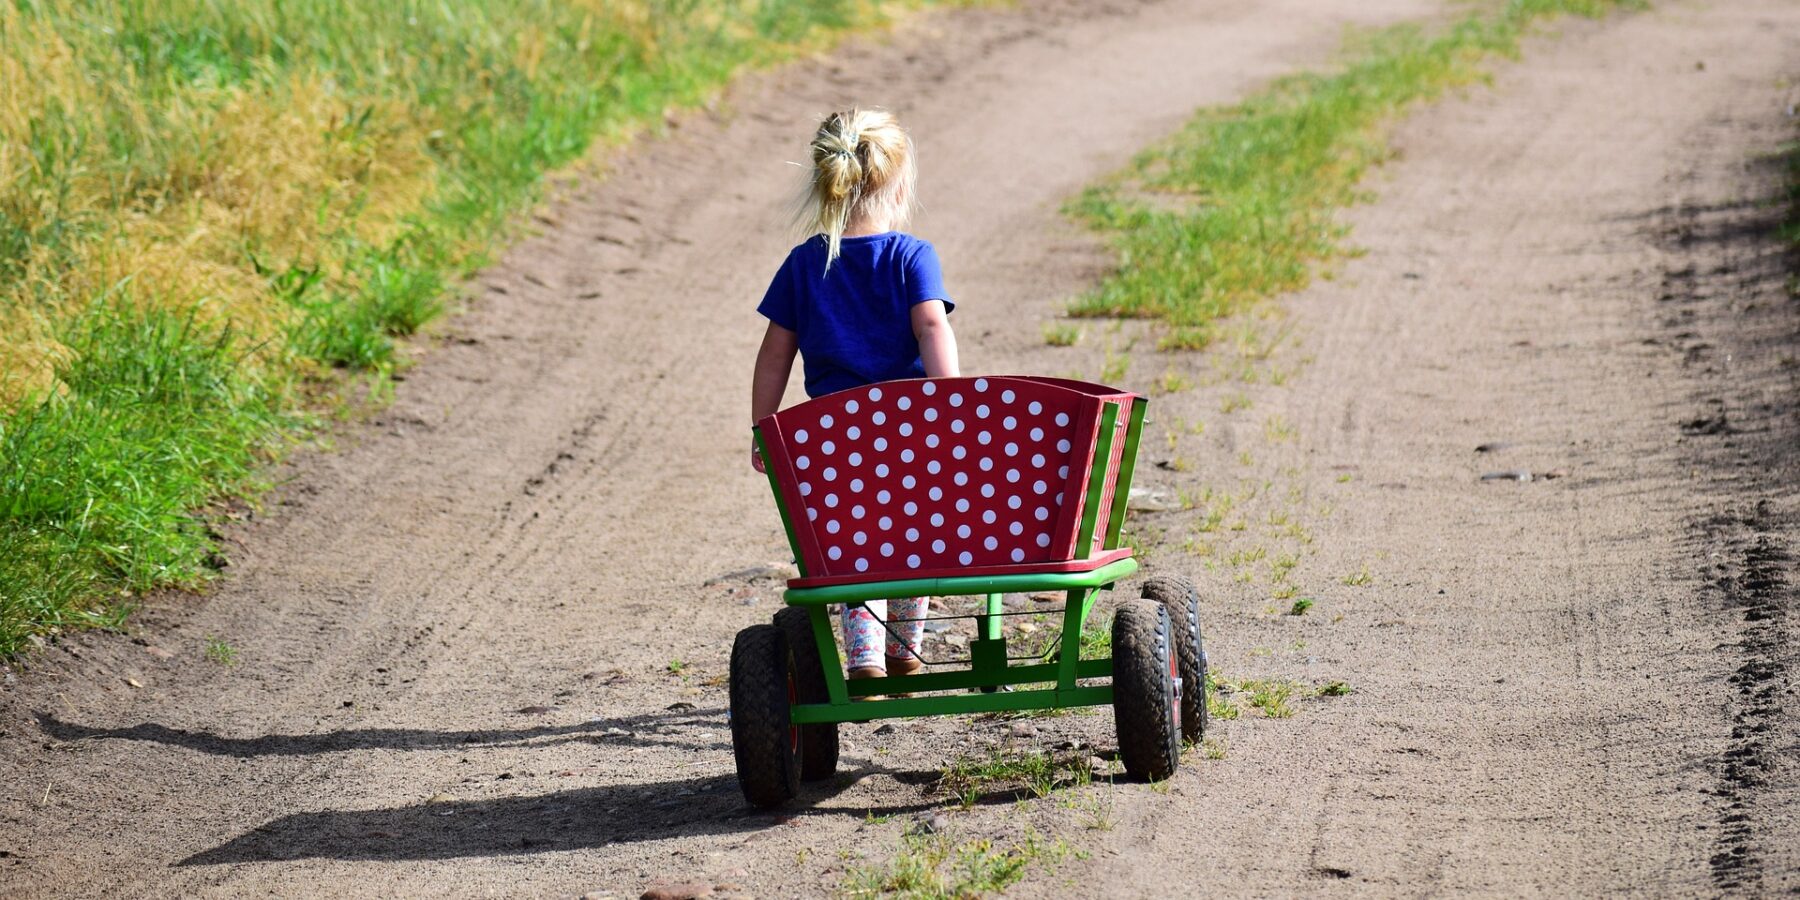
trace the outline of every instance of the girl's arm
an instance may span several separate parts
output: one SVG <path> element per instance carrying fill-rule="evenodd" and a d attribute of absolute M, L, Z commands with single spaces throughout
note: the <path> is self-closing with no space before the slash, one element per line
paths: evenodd
<path fill-rule="evenodd" d="M 957 346 L 944 303 L 938 299 L 914 304 L 911 308 L 911 325 L 919 345 L 921 358 L 928 377 L 955 377 L 960 375 Z"/>
<path fill-rule="evenodd" d="M 778 411 L 791 373 L 792 365 L 798 349 L 797 334 L 770 321 L 767 327 L 754 367 L 752 391 L 752 424 Z M 753 468 L 759 473 L 765 470 L 753 436 L 751 455 Z"/>

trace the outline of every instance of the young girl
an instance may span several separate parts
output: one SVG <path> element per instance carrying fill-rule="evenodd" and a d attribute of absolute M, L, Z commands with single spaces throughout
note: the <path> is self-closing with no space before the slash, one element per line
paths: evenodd
<path fill-rule="evenodd" d="M 957 348 L 947 316 L 955 306 L 945 292 L 936 252 L 928 242 L 897 230 L 910 219 L 916 169 L 910 140 L 890 112 L 855 108 L 827 116 L 811 141 L 811 177 L 796 224 L 812 235 L 792 250 L 774 278 L 758 310 L 769 321 L 755 365 L 752 398 L 752 423 L 777 411 L 797 352 L 803 357 L 806 393 L 813 397 L 885 380 L 959 375 Z M 916 673 L 923 621 L 897 622 L 891 626 L 905 641 L 896 642 L 876 618 L 888 619 L 887 601 L 869 601 L 866 609 L 844 609 L 843 623 L 850 678 Z M 892 601 L 892 619 L 923 620 L 924 600 L 917 598 Z M 760 473 L 764 466 L 752 446 L 752 465 Z"/>

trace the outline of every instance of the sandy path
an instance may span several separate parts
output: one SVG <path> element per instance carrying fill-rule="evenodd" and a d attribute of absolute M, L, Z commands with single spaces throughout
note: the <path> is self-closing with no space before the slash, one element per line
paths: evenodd
<path fill-rule="evenodd" d="M 766 584 L 702 586 L 710 577 L 781 557 L 779 524 L 741 460 L 744 381 L 757 332 L 751 306 L 787 243 L 770 226 L 810 119 L 848 97 L 897 107 L 920 138 L 930 212 L 917 228 L 944 251 L 969 370 L 1099 371 L 1104 328 L 1070 351 L 1043 346 L 1037 324 L 1102 263 L 1090 240 L 1057 218 L 1057 202 L 1205 104 L 1230 100 L 1264 78 L 1329 57 L 1345 24 L 1429 15 L 1432 3 L 1052 3 L 1013 13 L 958 13 L 742 86 L 715 120 L 695 120 L 626 156 L 613 177 L 544 215 L 543 229 L 480 278 L 480 297 L 372 427 L 353 429 L 337 452 L 304 456 L 267 517 L 237 530 L 232 579 L 203 602 L 178 597 L 143 617 L 140 642 L 88 636 L 53 652 L 0 698 L 0 874 L 11 893 L 559 894 L 606 888 L 630 896 L 659 876 L 727 877 L 762 895 L 822 893 L 842 876 L 838 847 L 881 859 L 903 825 L 865 819 L 937 805 L 918 784 L 949 757 L 999 741 L 991 726 L 926 720 L 885 736 L 849 729 L 848 777 L 791 819 L 747 814 L 734 791 L 718 686 L 732 632 L 773 610 Z M 1172 884 L 1273 894 L 1332 884 L 1381 892 L 1594 890 L 1652 883 L 1680 892 L 1795 882 L 1794 716 L 1780 707 L 1793 645 L 1784 611 L 1793 533 L 1793 376 L 1773 349 L 1793 331 L 1778 276 L 1711 282 L 1767 250 L 1743 224 L 1769 211 L 1725 205 L 1769 188 L 1745 160 L 1780 143 L 1781 76 L 1800 64 L 1800 9 L 1759 0 L 1578 25 L 1473 100 L 1432 110 L 1410 126 L 1355 234 L 1372 253 L 1290 303 L 1296 338 L 1269 365 L 1293 367 L 1284 387 L 1203 382 L 1225 352 L 1170 361 L 1139 351 L 1133 380 L 1175 365 L 1204 384 L 1159 401 L 1159 421 L 1206 420 L 1205 434 L 1175 440 L 1194 470 L 1155 473 L 1166 487 L 1273 485 L 1243 515 L 1288 514 L 1313 540 L 1292 545 L 1315 613 L 1276 617 L 1266 578 L 1243 585 L 1219 559 L 1257 539 L 1260 525 L 1198 557 L 1181 549 L 1195 513 L 1149 515 L 1151 564 L 1200 577 L 1213 600 L 1214 662 L 1231 674 L 1353 682 L 1351 697 L 1302 703 L 1294 719 L 1222 722 L 1226 760 L 1196 762 L 1166 793 L 1132 785 L 1103 790 L 1107 828 L 1084 832 L 1057 803 L 984 805 L 958 818 L 962 832 L 1005 836 L 1029 825 L 1092 853 L 1036 875 L 1020 892 L 1167 895 Z M 1068 717 L 1018 739 L 1111 741 L 1103 717 Z M 1567 468 L 1557 482 L 1480 486 L 1481 470 Z M 196 661 L 207 635 L 229 639 L 242 659 L 230 670 Z M 1353 589 L 1337 579 L 1366 566 L 1374 583 Z M 1470 448 L 1496 439 L 1514 444 L 1490 460 Z M 1241 394 L 1252 406 L 1227 417 L 1220 400 Z M 1269 441 L 1275 412 L 1296 436 Z M 1707 428 L 1717 398 L 1731 427 Z"/>

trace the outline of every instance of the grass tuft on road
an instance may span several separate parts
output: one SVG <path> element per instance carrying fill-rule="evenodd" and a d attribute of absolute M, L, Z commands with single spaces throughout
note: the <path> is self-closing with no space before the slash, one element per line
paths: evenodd
<path fill-rule="evenodd" d="M 1071 315 L 1154 318 L 1167 323 L 1158 343 L 1165 349 L 1197 349 L 1211 342 L 1217 320 L 1247 310 L 1262 299 L 1306 286 L 1316 264 L 1343 254 L 1345 229 L 1336 212 L 1362 198 L 1357 185 L 1368 168 L 1389 158 L 1386 131 L 1408 107 L 1485 78 L 1484 62 L 1494 56 L 1514 56 L 1533 22 L 1565 13 L 1594 17 L 1633 3 L 1628 0 L 1511 0 L 1497 10 L 1472 14 L 1439 32 L 1402 24 L 1359 40 L 1349 62 L 1336 74 L 1305 74 L 1284 78 L 1241 104 L 1199 112 L 1178 134 L 1138 156 L 1126 170 L 1081 194 L 1068 211 L 1108 236 L 1117 253 L 1117 268 L 1099 287 L 1070 304 Z"/>
<path fill-rule="evenodd" d="M 32 636 L 76 626 L 117 625 L 135 595 L 159 586 L 199 586 L 222 564 L 202 506 L 223 495 L 255 492 L 258 469 L 340 399 L 345 373 L 369 374 L 378 388 L 401 361 L 395 343 L 441 314 L 455 282 L 490 258 L 512 216 L 537 197 L 543 173 L 581 157 L 596 140 L 615 142 L 662 120 L 668 109 L 700 104 L 737 71 L 809 52 L 849 29 L 876 26 L 925 0 L 402 0 L 395 2 L 216 0 L 0 0 L 0 397 L 0 659 L 20 651 Z"/>

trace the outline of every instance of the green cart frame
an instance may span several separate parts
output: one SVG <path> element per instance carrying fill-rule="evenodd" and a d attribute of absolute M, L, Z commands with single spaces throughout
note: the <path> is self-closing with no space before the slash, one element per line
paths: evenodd
<path fill-rule="evenodd" d="M 829 778 L 836 772 L 839 724 L 889 718 L 1112 705 L 1121 758 L 1128 775 L 1153 781 L 1176 771 L 1182 741 L 1200 741 L 1206 724 L 1205 667 L 1196 590 L 1188 580 L 1164 575 L 1144 581 L 1141 599 L 1123 601 L 1114 614 L 1111 657 L 1081 658 L 1081 634 L 1099 593 L 1138 572 L 1137 560 L 1119 544 L 1147 403 L 1142 396 L 1058 378 L 998 377 L 889 383 L 809 401 L 757 423 L 757 443 L 801 576 L 791 582 L 772 624 L 747 627 L 737 637 L 731 660 L 730 712 L 739 781 L 748 800 L 757 807 L 777 807 L 797 796 L 801 782 Z M 963 396 L 996 401 L 969 406 L 1002 438 L 1025 435 L 1034 414 L 1067 438 L 1028 429 L 1049 454 L 1029 454 L 1038 471 L 1059 473 L 1034 483 L 1043 504 L 1058 485 L 1056 509 L 1040 506 L 1035 517 L 1046 524 L 1036 543 L 1050 547 L 1037 559 L 1007 564 L 996 524 L 985 538 L 934 513 L 929 516 L 951 539 L 929 541 L 950 567 L 906 557 L 921 577 L 906 577 L 891 541 L 875 551 L 861 529 L 843 547 L 886 566 L 867 572 L 808 533 L 820 510 L 816 488 L 847 483 L 819 463 L 846 460 L 845 473 L 868 471 L 870 482 L 850 481 L 872 504 L 855 506 L 853 528 L 877 521 L 896 536 L 901 530 L 886 513 L 926 516 L 912 497 L 994 524 L 1000 517 L 981 507 L 1018 510 L 1015 519 L 1030 521 L 1013 497 L 1033 498 L 1018 468 L 992 469 L 987 460 L 1026 467 L 1016 442 L 993 442 L 989 430 L 940 430 L 921 437 L 910 424 L 939 420 L 929 399 L 951 397 L 944 419 L 963 414 Z M 900 676 L 847 680 L 828 608 L 893 597 L 984 597 L 973 616 L 975 627 L 966 664 L 944 671 L 945 662 L 924 660 L 933 670 Z M 1011 656 L 1003 632 L 1005 593 L 1062 593 L 1061 609 L 1033 609 L 1030 615 L 1060 613 L 1061 636 L 1041 653 Z M 899 453 L 894 466 L 869 464 L 861 447 Z M 900 460 L 926 467 L 940 482 L 902 476 Z M 966 547 L 986 549 L 1000 563 L 985 565 Z M 807 456 L 810 426 L 811 446 L 833 455 L 816 460 Z M 978 491 L 963 469 L 989 477 Z M 818 438 L 826 433 L 845 437 L 842 449 Z M 1006 397 L 1022 415 L 1000 417 Z M 815 576 L 814 567 L 829 568 L 836 560 L 838 575 Z M 827 520 L 842 509 L 832 493 Z M 828 483 L 807 481 L 808 473 L 821 473 Z M 904 533 L 927 546 L 915 528 Z"/>

